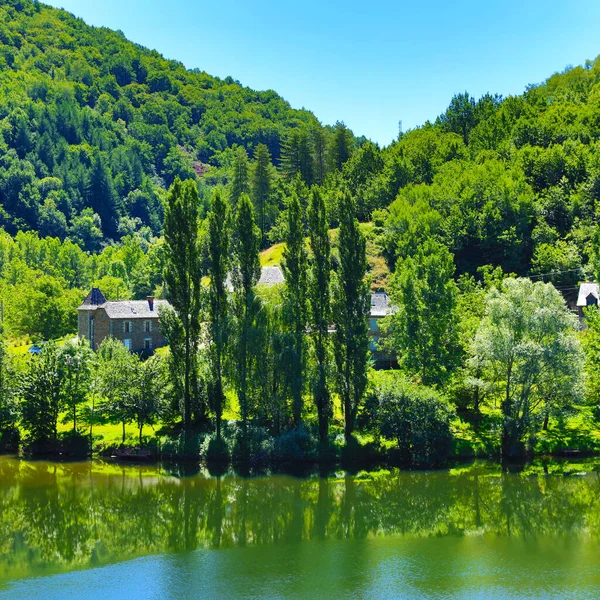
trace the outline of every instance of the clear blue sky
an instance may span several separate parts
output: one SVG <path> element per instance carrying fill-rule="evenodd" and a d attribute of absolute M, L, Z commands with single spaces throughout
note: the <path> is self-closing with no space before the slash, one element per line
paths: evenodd
<path fill-rule="evenodd" d="M 310 109 L 324 124 L 342 120 L 357 133 L 385 145 L 397 135 L 400 118 L 405 130 L 433 119 L 446 108 L 453 94 L 467 90 L 477 98 L 483 93 L 520 94 L 527 84 L 540 82 L 565 66 L 579 64 L 600 54 L 600 3 L 595 0 L 396 1 L 286 0 L 272 1 L 254 0 L 43 0 L 48 3 L 66 9 L 93 25 L 121 29 L 130 40 L 159 51 L 165 56 L 221 77 L 230 76 L 255 89 L 274 89 L 295 107 Z"/>

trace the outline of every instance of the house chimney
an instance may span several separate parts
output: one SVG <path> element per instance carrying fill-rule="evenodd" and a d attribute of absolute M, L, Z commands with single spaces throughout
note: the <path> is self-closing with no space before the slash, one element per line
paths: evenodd
<path fill-rule="evenodd" d="M 154 297 L 152 296 L 147 296 L 147 301 L 149 306 L 149 310 L 152 311 L 154 310 Z"/>

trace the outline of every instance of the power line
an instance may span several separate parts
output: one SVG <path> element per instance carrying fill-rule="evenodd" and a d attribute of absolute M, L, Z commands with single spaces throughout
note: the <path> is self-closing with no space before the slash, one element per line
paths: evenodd
<path fill-rule="evenodd" d="M 584 271 L 583 267 L 579 267 L 577 268 L 568 270 L 560 271 L 555 271 L 547 273 L 532 275 L 529 276 L 530 279 L 539 278 L 547 276 L 559 275 L 560 274 L 575 272 L 580 271 Z"/>

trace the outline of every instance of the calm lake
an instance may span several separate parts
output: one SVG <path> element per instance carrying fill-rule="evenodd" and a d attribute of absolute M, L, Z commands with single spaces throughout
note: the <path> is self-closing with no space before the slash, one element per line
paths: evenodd
<path fill-rule="evenodd" d="M 132 467 L 99 462 L 61 464 L 0 458 L 0 598 L 28 599 L 71 598 L 184 598 L 595 598 L 600 597 L 600 472 L 600 461 L 534 463 L 517 472 L 504 472 L 498 464 L 479 462 L 444 471 L 424 472 L 383 471 L 301 478 L 278 475 L 244 478 L 232 474 L 217 478 L 203 472 L 183 477 L 160 467 Z"/>

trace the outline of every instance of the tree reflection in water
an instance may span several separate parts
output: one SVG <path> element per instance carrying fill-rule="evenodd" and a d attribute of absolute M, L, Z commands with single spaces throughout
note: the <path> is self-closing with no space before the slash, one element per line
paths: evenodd
<path fill-rule="evenodd" d="M 364 539 L 375 536 L 402 536 L 409 538 L 479 535 L 533 539 L 549 536 L 569 538 L 585 536 L 596 542 L 600 531 L 600 479 L 593 462 L 582 465 L 587 475 L 566 476 L 559 471 L 572 468 L 568 463 L 551 465 L 556 474 L 544 475 L 544 465 L 528 467 L 517 473 L 505 471 L 493 463 L 476 463 L 463 468 L 433 472 L 382 471 L 352 475 L 342 473 L 327 478 L 313 477 L 303 479 L 279 475 L 249 478 L 228 474 L 214 478 L 203 472 L 176 478 L 158 467 L 135 467 L 101 463 L 57 464 L 0 458 L 0 581 L 96 566 L 150 554 L 181 552 L 204 548 L 227 548 L 284 544 L 289 552 L 302 552 L 298 543 L 309 540 Z M 347 571 L 351 565 L 337 565 Z"/>

